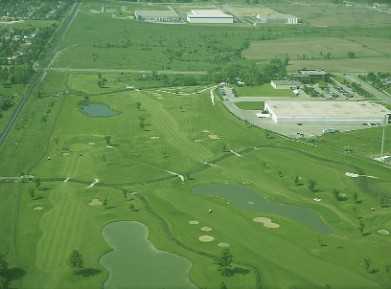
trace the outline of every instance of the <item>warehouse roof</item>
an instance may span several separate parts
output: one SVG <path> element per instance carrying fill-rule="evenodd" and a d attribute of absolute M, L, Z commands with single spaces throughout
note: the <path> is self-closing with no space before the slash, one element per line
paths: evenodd
<path fill-rule="evenodd" d="M 136 10 L 135 13 L 135 15 L 142 17 L 176 17 L 178 16 L 176 12 L 172 10 Z"/>
<path fill-rule="evenodd" d="M 391 111 L 387 109 L 382 105 L 365 101 L 360 102 L 338 101 L 266 101 L 265 106 L 268 106 L 272 112 L 278 116 L 291 117 L 310 117 L 312 116 L 317 117 L 321 116 L 327 118 L 348 118 L 350 117 L 361 118 L 377 116 L 379 117 L 384 116 Z"/>
<path fill-rule="evenodd" d="M 191 10 L 191 12 L 187 15 L 190 17 L 209 18 L 231 18 L 234 16 L 227 14 L 221 10 L 217 9 L 197 9 L 195 10 Z"/>

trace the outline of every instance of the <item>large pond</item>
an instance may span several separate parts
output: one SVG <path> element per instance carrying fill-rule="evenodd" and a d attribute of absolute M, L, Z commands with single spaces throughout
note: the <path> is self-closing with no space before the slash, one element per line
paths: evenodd
<path fill-rule="evenodd" d="M 245 186 L 237 185 L 215 184 L 210 184 L 208 185 L 201 185 L 193 188 L 193 193 L 208 196 L 217 196 L 222 197 L 233 204 L 236 207 L 242 209 L 256 211 L 263 214 L 269 213 L 281 216 L 303 224 L 316 231 L 323 234 L 327 234 L 332 233 L 332 229 L 328 225 L 323 222 L 317 212 L 313 209 L 282 203 L 267 199 L 264 194 L 255 191 Z"/>
<path fill-rule="evenodd" d="M 81 108 L 81 112 L 91 117 L 111 117 L 116 115 L 120 113 L 117 112 L 112 110 L 110 106 L 106 104 L 100 103 L 88 103 L 90 104 L 82 105 Z"/>
<path fill-rule="evenodd" d="M 145 288 L 152 289 L 161 289 L 165 288 L 176 289 L 194 289 L 198 288 L 189 280 L 189 275 L 191 264 L 188 260 L 182 257 L 162 251 L 157 250 L 148 239 L 148 227 L 138 222 L 122 221 L 108 224 L 103 230 L 103 236 L 112 249 L 114 250 L 102 257 L 100 262 L 109 271 L 109 277 L 104 286 L 105 289 L 117 289 L 121 288 L 132 289 L 141 289 Z"/>

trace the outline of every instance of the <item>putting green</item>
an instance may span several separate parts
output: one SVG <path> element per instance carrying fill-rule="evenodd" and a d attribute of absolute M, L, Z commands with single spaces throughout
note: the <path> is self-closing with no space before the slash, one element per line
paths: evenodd
<path fill-rule="evenodd" d="M 184 258 L 156 249 L 148 239 L 148 230 L 146 226 L 138 222 L 122 221 L 108 224 L 103 231 L 104 238 L 113 249 L 112 251 L 101 258 L 101 263 L 109 272 L 109 277 L 104 286 L 105 289 L 109 289 L 126 288 L 133 289 L 147 288 L 151 289 L 170 288 L 192 289 L 196 288 L 189 279 L 188 275 L 192 264 Z"/>

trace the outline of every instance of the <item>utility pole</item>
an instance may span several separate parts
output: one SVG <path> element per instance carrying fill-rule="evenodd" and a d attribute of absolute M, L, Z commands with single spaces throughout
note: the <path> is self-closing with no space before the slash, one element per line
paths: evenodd
<path fill-rule="evenodd" d="M 386 114 L 384 118 L 384 122 L 382 134 L 381 147 L 380 157 L 383 157 L 384 155 L 385 135 L 386 137 L 386 128 L 388 124 L 389 120 L 391 116 L 391 114 Z"/>

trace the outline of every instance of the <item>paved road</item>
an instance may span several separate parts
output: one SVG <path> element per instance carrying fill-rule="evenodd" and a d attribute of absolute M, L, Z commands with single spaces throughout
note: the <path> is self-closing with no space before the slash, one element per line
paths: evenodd
<path fill-rule="evenodd" d="M 40 85 L 45 78 L 49 69 L 52 64 L 54 58 L 59 48 L 57 44 L 55 46 L 47 51 L 43 61 L 47 68 L 43 70 L 35 72 L 17 106 L 0 135 L 0 146 L 4 143 L 7 137 L 10 133 L 17 119 L 25 105 L 30 97 L 34 92 Z M 68 16 L 64 19 L 60 26 L 55 32 L 51 40 L 56 42 L 58 35 L 64 35 L 68 30 L 72 22 L 79 11 L 79 7 L 80 3 L 75 3 L 72 7 L 70 12 Z"/>
<path fill-rule="evenodd" d="M 115 69 L 93 68 L 77 68 L 57 67 L 51 67 L 43 70 L 47 70 L 48 69 L 52 71 L 63 72 L 73 72 L 94 73 L 100 73 L 98 72 L 105 73 L 152 73 L 153 71 L 151 70 L 146 70 L 124 69 Z M 162 70 L 158 71 L 154 71 L 160 74 L 175 75 L 175 74 L 188 75 L 206 75 L 208 71 L 188 71 L 168 70 Z"/>

